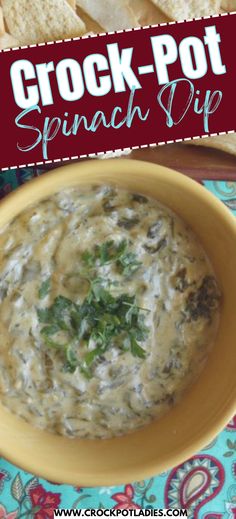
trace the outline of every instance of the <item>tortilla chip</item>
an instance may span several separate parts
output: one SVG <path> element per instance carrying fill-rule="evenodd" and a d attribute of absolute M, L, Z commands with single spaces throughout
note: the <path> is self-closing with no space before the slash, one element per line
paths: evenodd
<path fill-rule="evenodd" d="M 223 10 L 224 9 L 227 13 L 228 12 L 236 11 L 236 0 L 222 0 L 221 2 L 221 6 Z"/>
<path fill-rule="evenodd" d="M 142 26 L 159 24 L 160 23 L 167 22 L 170 20 L 167 16 L 148 0 L 129 0 L 129 4 L 137 19 L 138 23 Z"/>
<path fill-rule="evenodd" d="M 66 0 L 44 0 L 29 2 L 29 0 L 2 0 L 3 12 L 9 32 L 19 41 L 21 45 L 27 45 L 37 43 L 74 37 L 79 36 L 85 32 L 85 26 L 83 22 L 68 4 Z"/>
<path fill-rule="evenodd" d="M 183 20 L 206 16 L 219 13 L 220 9 L 221 0 L 157 0 L 152 0 L 153 3 L 162 11 L 173 20 Z"/>
<path fill-rule="evenodd" d="M 73 9 L 74 11 L 76 8 L 76 0 L 67 0 L 67 1 L 69 4 Z"/>
<path fill-rule="evenodd" d="M 76 8 L 77 13 L 82 20 L 84 21 L 86 28 L 86 32 L 92 32 L 95 34 L 101 33 L 104 32 L 104 29 L 97 23 L 86 13 L 80 8 L 77 5 Z"/>
<path fill-rule="evenodd" d="M 236 133 L 232 134 L 220 135 L 215 137 L 211 137 L 189 141 L 188 144 L 198 145 L 202 146 L 215 148 L 232 154 L 236 156 Z"/>
<path fill-rule="evenodd" d="M 95 36 L 97 34 L 92 31 L 88 31 L 90 32 L 86 32 L 83 36 L 83 38 L 91 36 Z"/>
<path fill-rule="evenodd" d="M 128 4 L 128 0 L 109 0 L 76 0 L 77 6 L 81 8 L 97 23 L 106 31 L 112 31 L 124 29 L 139 26 L 136 18 Z"/>
<path fill-rule="evenodd" d="M 3 36 L 5 33 L 5 29 L 3 16 L 3 12 L 1 6 L 0 8 L 0 36 Z"/>
<path fill-rule="evenodd" d="M 6 49 L 9 48 L 17 47 L 19 46 L 19 42 L 13 37 L 10 34 L 6 33 L 0 37 L 0 50 Z"/>

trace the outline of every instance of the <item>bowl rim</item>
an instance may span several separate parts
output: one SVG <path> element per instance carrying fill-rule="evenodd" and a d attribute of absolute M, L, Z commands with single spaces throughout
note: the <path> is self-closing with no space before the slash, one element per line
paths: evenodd
<path fill-rule="evenodd" d="M 218 213 L 219 218 L 223 219 L 236 238 L 236 219 L 227 207 L 203 186 L 199 183 L 183 174 L 169 168 L 149 162 L 119 158 L 115 159 L 97 160 L 78 162 L 57 168 L 30 180 L 6 196 L 0 203 L 0 225 L 5 213 L 6 207 L 13 211 L 15 215 L 20 214 L 24 208 L 18 208 L 19 203 L 23 204 L 28 197 L 26 208 L 51 195 L 61 190 L 63 186 L 68 187 L 72 186 L 71 179 L 73 178 L 73 185 L 80 185 L 79 176 L 80 171 L 97 172 L 99 177 L 102 171 L 112 173 L 126 169 L 134 176 L 140 173 L 136 171 L 146 168 L 149 176 L 155 177 L 156 181 L 160 179 L 168 184 L 170 183 L 194 193 Z M 215 414 L 215 421 L 209 425 L 209 429 L 203 435 L 193 438 L 191 446 L 183 447 L 180 453 L 170 454 L 164 463 L 154 460 L 139 468 L 124 468 L 122 475 L 118 474 L 96 476 L 86 477 L 81 481 L 75 480 L 75 474 L 71 475 L 67 470 L 63 471 L 59 474 L 58 469 L 54 469 L 52 465 L 40 465 L 32 459 L 23 460 L 16 446 L 16 452 L 12 454 L 5 454 L 4 446 L 0 445 L 1 454 L 12 463 L 29 472 L 33 473 L 50 481 L 56 481 L 62 484 L 90 486 L 113 485 L 119 485 L 131 481 L 144 479 L 167 470 L 182 463 L 207 445 L 228 423 L 236 411 L 236 386 L 235 391 L 225 403 L 224 409 Z M 39 182 L 41 193 L 43 188 L 45 193 L 37 197 L 36 193 Z M 31 192 L 35 192 L 35 200 L 31 203 L 30 196 Z M 9 222 L 15 217 L 11 217 L 6 220 Z M 114 177 L 114 185 L 117 183 Z M 90 184 L 88 175 L 88 186 Z"/>
<path fill-rule="evenodd" d="M 101 159 L 89 160 L 67 164 L 51 170 L 42 172 L 42 174 L 29 180 L 4 196 L 0 201 L 0 219 L 3 215 L 6 206 L 10 206 L 14 207 L 14 202 L 18 200 L 21 201 L 26 198 L 27 193 L 31 193 L 38 184 L 45 187 L 46 194 L 36 198 L 35 200 L 39 201 L 50 196 L 54 193 L 55 194 L 61 190 L 52 188 L 52 182 L 56 177 L 62 186 L 66 188 L 72 186 L 72 184 L 67 185 L 64 175 L 66 174 L 70 177 L 75 177 L 75 168 L 87 170 L 96 170 L 99 165 L 103 166 L 104 170 L 109 169 L 110 165 L 113 170 L 119 170 L 123 166 L 133 170 L 137 168 L 144 167 L 149 168 L 148 175 L 154 178 L 158 176 L 163 181 L 167 183 L 173 183 L 178 187 L 183 187 L 195 192 L 201 198 L 210 205 L 214 207 L 227 222 L 231 229 L 235 231 L 236 227 L 236 219 L 229 209 L 224 204 L 224 203 L 211 192 L 206 189 L 200 182 L 174 169 L 151 162 L 131 159 L 115 158 L 111 158 L 104 160 Z M 137 171 L 129 171 L 129 175 L 136 176 Z M 23 209 L 18 210 L 15 206 L 15 213 L 20 214 Z M 80 183 L 75 178 L 74 183 L 75 186 Z M 29 201 L 25 207 L 28 207 L 33 204 Z M 50 193 L 47 195 L 47 190 L 50 186 Z M 9 223 L 12 220 L 8 219 Z"/>

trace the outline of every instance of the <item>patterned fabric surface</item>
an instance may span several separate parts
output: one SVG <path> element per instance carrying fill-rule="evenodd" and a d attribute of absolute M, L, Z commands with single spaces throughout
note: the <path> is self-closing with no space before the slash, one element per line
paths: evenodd
<path fill-rule="evenodd" d="M 48 519 L 53 518 L 53 508 L 120 508 L 124 509 L 133 508 L 189 508 L 189 518 L 198 519 L 236 519 L 236 415 L 223 432 L 202 451 L 181 465 L 164 474 L 149 480 L 136 482 L 121 487 L 80 488 L 48 482 L 23 471 L 4 460 L 0 458 L 0 519 L 30 518 L 41 519 Z M 41 175 L 43 169 L 22 169 L 0 174 L 0 198 L 4 197 L 8 193 L 34 176 Z M 203 185 L 221 199 L 236 216 L 236 182 L 204 180 Z"/>

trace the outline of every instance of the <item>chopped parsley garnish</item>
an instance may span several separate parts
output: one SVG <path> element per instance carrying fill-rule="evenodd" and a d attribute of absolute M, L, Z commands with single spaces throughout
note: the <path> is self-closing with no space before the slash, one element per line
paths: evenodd
<path fill-rule="evenodd" d="M 99 246 L 97 245 L 90 251 L 85 251 L 82 255 L 82 270 L 78 273 L 69 274 L 69 277 L 78 276 L 83 284 L 85 279 L 88 283 L 88 292 L 83 301 L 79 304 L 59 294 L 48 308 L 37 308 L 38 319 L 42 326 L 41 333 L 46 347 L 55 349 L 60 353 L 64 362 L 64 369 L 69 372 L 74 372 L 78 367 L 87 379 L 92 376 L 92 367 L 99 362 L 107 350 L 113 346 L 123 351 L 130 351 L 133 356 L 145 359 L 146 353 L 141 344 L 148 336 L 148 330 L 145 324 L 145 310 L 137 305 L 136 297 L 126 293 L 115 295 L 109 290 L 117 285 L 118 281 L 113 281 L 108 278 L 105 279 L 99 276 L 99 268 L 111 263 L 115 265 L 118 272 L 126 277 L 130 277 L 138 270 L 141 265 L 135 254 L 128 249 L 128 242 L 124 240 L 117 244 L 112 239 Z M 39 298 L 43 299 L 50 291 L 50 278 L 42 283 L 39 293 Z"/>
<path fill-rule="evenodd" d="M 125 252 L 119 259 L 117 262 L 117 266 L 118 268 L 125 277 L 129 277 L 133 274 L 140 268 L 141 264 L 136 258 L 135 254 L 131 252 Z"/>
<path fill-rule="evenodd" d="M 105 265 L 111 263 L 115 263 L 118 271 L 127 277 L 129 277 L 133 274 L 140 268 L 141 264 L 137 259 L 136 255 L 128 250 L 128 244 L 126 240 L 122 240 L 118 245 L 112 240 L 106 242 L 100 246 L 96 245 L 93 252 L 85 251 L 82 256 L 82 260 L 85 265 L 90 269 Z"/>
<path fill-rule="evenodd" d="M 51 279 L 50 277 L 43 281 L 40 288 L 39 289 L 38 296 L 39 294 L 39 299 L 43 299 L 49 294 L 51 286 Z"/>

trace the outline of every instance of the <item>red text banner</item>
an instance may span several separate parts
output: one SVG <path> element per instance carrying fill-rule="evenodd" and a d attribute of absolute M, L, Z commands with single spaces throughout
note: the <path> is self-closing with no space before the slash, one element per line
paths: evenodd
<path fill-rule="evenodd" d="M 235 37 L 236 30 L 236 12 L 202 19 L 161 25 L 38 45 L 17 49 L 0 51 L 0 84 L 1 138 L 0 169 L 4 169 L 39 164 L 58 162 L 116 150 L 146 146 L 222 133 L 234 132 L 236 128 L 236 104 L 234 96 L 236 80 Z"/>

